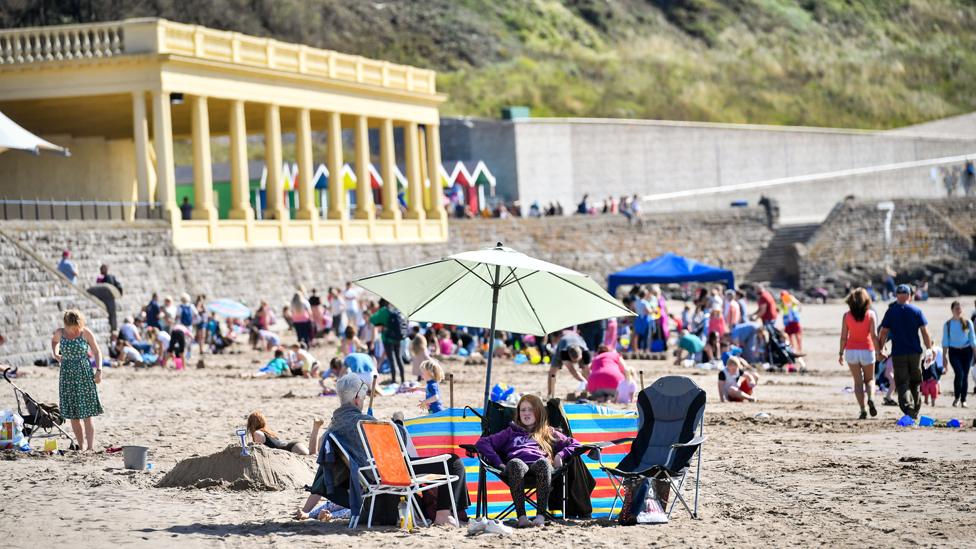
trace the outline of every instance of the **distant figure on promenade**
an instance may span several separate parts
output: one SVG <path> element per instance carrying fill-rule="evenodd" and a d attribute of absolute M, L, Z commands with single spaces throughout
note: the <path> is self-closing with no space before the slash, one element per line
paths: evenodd
<path fill-rule="evenodd" d="M 892 343 L 891 353 L 899 405 L 904 414 L 917 418 L 922 402 L 920 392 L 922 380 L 922 349 L 918 341 L 920 333 L 925 346 L 924 358 L 927 365 L 935 357 L 931 339 L 927 327 L 927 321 L 921 310 L 910 303 L 912 291 L 908 285 L 902 284 L 896 288 L 896 303 L 891 303 L 882 320 L 879 338 L 879 350 L 884 348 L 885 343 L 890 339 Z"/>
<path fill-rule="evenodd" d="M 69 259 L 71 254 L 69 250 L 64 250 L 62 254 L 62 258 L 57 267 L 58 271 L 60 272 L 73 284 L 77 282 L 78 271 L 74 263 Z"/>
<path fill-rule="evenodd" d="M 123 293 L 123 289 L 121 284 L 115 276 L 109 273 L 109 267 L 105 264 L 100 265 L 100 273 L 96 279 L 96 283 L 103 283 L 113 285 L 118 291 L 121 296 Z"/>
<path fill-rule="evenodd" d="M 885 265 L 885 273 L 883 281 L 884 283 L 884 288 L 883 297 L 886 301 L 891 300 L 895 293 L 896 288 L 895 277 L 897 276 L 897 272 L 892 269 L 890 265 Z"/>
<path fill-rule="evenodd" d="M 191 220 L 192 216 L 193 206 L 189 202 L 188 197 L 184 196 L 182 203 L 180 206 L 181 216 L 181 220 Z"/>

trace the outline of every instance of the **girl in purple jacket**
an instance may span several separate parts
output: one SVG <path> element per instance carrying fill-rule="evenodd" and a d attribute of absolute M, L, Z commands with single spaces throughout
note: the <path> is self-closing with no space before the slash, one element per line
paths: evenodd
<path fill-rule="evenodd" d="M 486 462 L 505 471 L 518 518 L 517 527 L 541 526 L 545 523 L 542 511 L 546 509 L 551 489 L 551 479 L 553 471 L 561 466 L 580 445 L 577 441 L 564 435 L 549 426 L 545 407 L 540 397 L 533 395 L 525 395 L 518 402 L 516 418 L 508 428 L 488 437 L 481 438 L 475 446 Z M 524 478 L 530 471 L 534 474 L 536 481 L 539 509 L 536 517 L 530 522 L 526 516 L 524 489 Z"/>

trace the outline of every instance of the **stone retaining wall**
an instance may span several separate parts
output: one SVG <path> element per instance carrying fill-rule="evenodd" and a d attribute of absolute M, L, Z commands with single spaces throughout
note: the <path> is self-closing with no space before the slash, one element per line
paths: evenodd
<path fill-rule="evenodd" d="M 86 315 L 90 327 L 100 341 L 107 341 L 109 329 L 105 308 L 79 288 L 72 287 L 62 275 L 52 269 L 38 264 L 37 258 L 7 238 L 4 233 L 0 231 L 0 332 L 6 337 L 6 344 L 0 347 L 0 365 L 18 366 L 31 363 L 36 359 L 50 356 L 50 338 L 54 330 L 62 325 L 63 310 L 78 308 Z M 103 345 L 102 352 L 107 354 L 107 350 Z"/>
<path fill-rule="evenodd" d="M 560 218 L 451 220 L 449 241 L 444 244 L 298 247 L 237 250 L 181 251 L 174 249 L 167 226 L 150 222 L 129 223 L 97 222 L 2 222 L 0 228 L 40 257 L 49 269 L 56 265 L 64 249 L 70 249 L 84 286 L 93 283 L 101 264 L 105 262 L 124 285 L 120 316 L 131 314 L 145 304 L 153 291 L 178 298 L 182 292 L 238 299 L 252 305 L 265 298 L 278 309 L 287 302 L 298 285 L 321 290 L 369 274 L 436 259 L 455 252 L 493 245 L 499 241 L 520 251 L 583 272 L 604 284 L 608 274 L 671 250 L 742 274 L 749 271 L 772 234 L 761 210 L 738 210 L 719 213 L 662 215 L 641 224 L 630 224 L 621 216 L 569 216 Z M 41 288 L 16 283 L 21 271 L 39 271 L 27 258 L 9 266 L 2 292 L 5 297 L 20 293 L 71 295 L 71 288 L 62 277 L 44 278 Z M 26 348 L 41 351 L 34 328 L 23 330 L 9 322 L 8 335 L 13 340 L 30 340 Z M 30 315 L 31 304 L 26 301 L 7 314 Z M 14 246 L 4 243 L 4 254 Z"/>
<path fill-rule="evenodd" d="M 976 211 L 976 198 L 956 198 L 943 200 L 895 200 L 890 227 L 890 241 L 886 243 L 884 223 L 886 212 L 878 209 L 878 201 L 848 201 L 837 205 L 808 243 L 800 249 L 799 265 L 801 277 L 801 286 L 808 287 L 821 284 L 825 279 L 836 279 L 840 273 L 854 271 L 881 272 L 885 265 L 890 265 L 897 271 L 903 267 L 936 262 L 948 259 L 961 260 L 968 258 L 973 247 L 972 212 Z M 963 231 L 968 226 L 970 233 Z"/>

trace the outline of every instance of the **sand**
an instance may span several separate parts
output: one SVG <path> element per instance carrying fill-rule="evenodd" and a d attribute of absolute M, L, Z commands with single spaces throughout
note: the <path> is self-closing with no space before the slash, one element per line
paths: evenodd
<path fill-rule="evenodd" d="M 160 480 L 156 487 L 163 488 L 188 487 L 193 488 L 219 487 L 234 490 L 256 490 L 261 491 L 295 489 L 300 488 L 309 483 L 308 479 L 314 472 L 307 459 L 287 451 L 248 444 L 248 456 L 243 456 L 240 444 L 231 445 L 219 452 L 207 456 L 193 457 L 182 460 Z"/>
<path fill-rule="evenodd" d="M 0 461 L 0 533 L 16 533 L 5 546 L 32 547 L 84 543 L 92 546 L 191 547 L 303 547 L 315 544 L 352 544 L 358 547 L 433 547 L 555 546 L 598 548 L 668 546 L 817 546 L 866 545 L 884 547 L 925 546 L 968 547 L 976 537 L 976 429 L 905 429 L 894 426 L 900 414 L 896 408 L 881 407 L 878 419 L 859 421 L 847 371 L 835 362 L 842 304 L 835 303 L 804 308 L 809 374 L 763 376 L 756 404 L 718 403 L 715 374 L 688 370 L 660 361 L 634 362 L 649 383 L 663 373 L 691 374 L 708 393 L 700 522 L 679 514 L 666 526 L 621 527 L 594 520 L 521 531 L 504 540 L 465 536 L 465 531 L 436 527 L 409 535 L 389 530 L 347 532 L 341 523 L 297 522 L 290 517 L 306 496 L 298 487 L 274 491 L 160 488 L 155 485 L 187 458 L 210 455 L 236 443 L 234 432 L 249 411 L 260 409 L 284 439 L 306 441 L 314 417 L 330 417 L 336 397 L 318 397 L 316 381 L 302 379 L 240 380 L 239 373 L 257 370 L 268 355 L 248 352 L 206 358 L 207 368 L 181 372 L 126 369 L 106 372 L 99 390 L 106 413 L 95 420 L 98 446 L 148 445 L 153 469 L 142 473 L 123 469 L 121 454 L 69 455 Z M 484 366 L 450 362 L 449 369 L 455 373 L 455 406 L 478 403 L 483 390 Z M 494 377 L 525 391 L 541 391 L 546 384 L 542 367 L 498 362 Z M 57 369 L 25 368 L 29 375 L 17 383 L 44 401 L 57 399 Z M 420 395 L 379 397 L 374 405 L 378 417 L 387 418 L 396 411 L 414 415 Z M 922 412 L 942 420 L 955 417 L 972 426 L 976 409 L 950 408 L 951 397 L 941 397 L 936 408 L 926 407 Z M 948 313 L 948 300 L 922 304 L 937 336 Z M 0 408 L 13 406 L 12 391 L 0 391 Z M 308 467 L 307 484 L 312 480 L 314 458 L 293 456 Z M 569 392 L 575 385 L 566 374 L 559 378 L 560 392 Z M 942 379 L 943 391 L 952 389 L 952 373 Z M 327 351 L 314 349 L 321 361 L 329 358 Z M 769 420 L 755 420 L 758 412 L 770 413 Z"/>

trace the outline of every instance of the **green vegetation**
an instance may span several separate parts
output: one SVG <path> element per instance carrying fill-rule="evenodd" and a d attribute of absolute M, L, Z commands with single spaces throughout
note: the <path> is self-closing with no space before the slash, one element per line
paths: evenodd
<path fill-rule="evenodd" d="M 495 117 L 505 105 L 529 105 L 536 116 L 622 117 L 875 128 L 889 128 L 976 110 L 976 4 L 969 0 L 391 0 L 384 1 L 300 0 L 215 0 L 197 3 L 184 0 L 79 0 L 64 2 L 21 0 L 0 11 L 0 25 L 15 26 L 157 15 L 175 20 L 235 30 L 437 69 L 439 88 L 450 96 L 442 113 Z"/>

